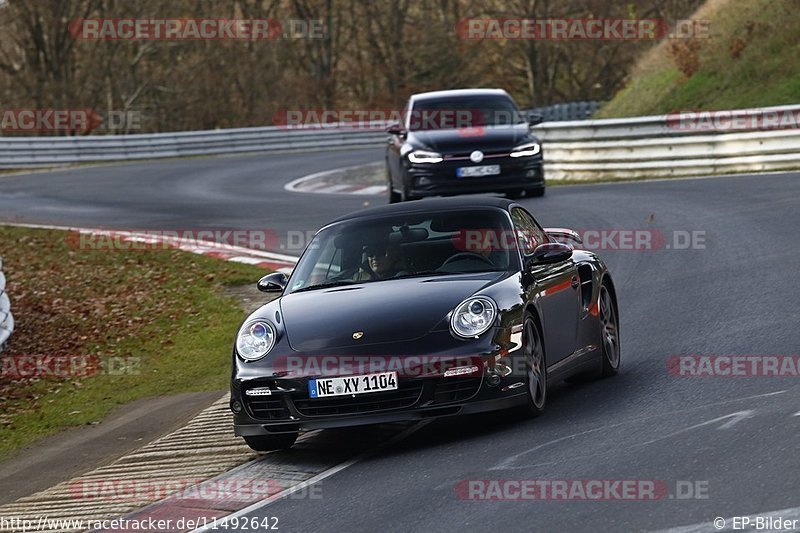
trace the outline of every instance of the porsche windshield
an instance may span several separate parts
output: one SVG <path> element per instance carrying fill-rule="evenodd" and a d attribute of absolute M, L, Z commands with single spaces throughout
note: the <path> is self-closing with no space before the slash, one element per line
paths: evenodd
<path fill-rule="evenodd" d="M 415 213 L 398 215 L 391 217 L 355 219 L 330 226 L 316 235 L 295 269 L 289 281 L 287 293 L 313 289 L 410 277 L 478 272 L 517 270 L 519 263 L 516 239 L 506 213 L 496 210 L 473 210 L 436 213 Z"/>

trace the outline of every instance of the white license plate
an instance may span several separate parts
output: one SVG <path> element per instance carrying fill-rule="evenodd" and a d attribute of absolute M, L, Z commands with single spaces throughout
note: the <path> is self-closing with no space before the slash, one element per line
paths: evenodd
<path fill-rule="evenodd" d="M 461 167 L 457 168 L 457 177 L 464 177 L 487 176 L 500 174 L 500 165 L 486 165 L 482 166 Z"/>
<path fill-rule="evenodd" d="M 348 395 L 353 395 L 397 389 L 397 372 L 384 372 L 373 374 L 341 377 L 310 379 L 308 382 L 309 398 L 317 398 Z"/>

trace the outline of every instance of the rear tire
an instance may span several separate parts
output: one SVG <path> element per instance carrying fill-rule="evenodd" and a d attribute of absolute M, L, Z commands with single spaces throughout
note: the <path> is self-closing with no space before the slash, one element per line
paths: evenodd
<path fill-rule="evenodd" d="M 604 283 L 601 287 L 598 300 L 601 343 L 600 350 L 600 365 L 598 365 L 592 370 L 580 373 L 569 377 L 564 380 L 568 383 L 574 384 L 585 383 L 600 378 L 615 376 L 618 372 L 620 362 L 619 351 L 619 334 L 618 321 L 616 311 L 616 307 L 613 296 Z M 602 313 L 603 313 L 602 299 L 604 298 L 604 293 L 609 300 L 608 304 L 611 305 L 613 323 L 612 330 L 616 332 L 615 338 L 617 343 L 611 345 L 616 347 L 616 351 L 610 351 L 610 347 L 607 346 L 606 327 Z"/>
<path fill-rule="evenodd" d="M 601 327 L 602 363 L 602 377 L 608 377 L 613 376 L 618 373 L 620 362 L 619 324 L 618 319 L 616 302 L 605 282 L 600 287 L 598 299 L 599 314 Z"/>
<path fill-rule="evenodd" d="M 282 434 L 259 436 L 247 436 L 243 437 L 248 446 L 255 451 L 262 452 L 277 450 L 286 450 L 292 447 L 298 437 L 298 433 L 289 433 L 287 434 Z"/>
<path fill-rule="evenodd" d="M 545 354 L 541 337 L 539 330 L 532 316 L 526 313 L 523 329 L 523 351 L 525 359 L 526 376 L 525 374 L 526 404 L 522 410 L 527 417 L 537 417 L 544 413 L 546 405 L 547 391 L 547 375 Z"/>

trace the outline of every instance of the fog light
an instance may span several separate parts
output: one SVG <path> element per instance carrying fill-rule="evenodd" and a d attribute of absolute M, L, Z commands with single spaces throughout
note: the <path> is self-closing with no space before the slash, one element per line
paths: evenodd
<path fill-rule="evenodd" d="M 526 171 L 526 177 L 535 177 L 537 173 L 538 172 L 534 169 L 533 169 Z"/>
<path fill-rule="evenodd" d="M 480 369 L 478 366 L 462 366 L 448 369 L 444 373 L 444 377 L 451 377 L 478 373 Z"/>
<path fill-rule="evenodd" d="M 429 185 L 432 183 L 430 179 L 426 177 L 421 177 L 417 179 L 417 184 L 420 185 Z"/>
<path fill-rule="evenodd" d="M 238 401 L 234 400 L 231 404 L 231 409 L 233 413 L 237 414 L 241 412 L 242 410 L 242 404 Z"/>
<path fill-rule="evenodd" d="M 272 394 L 272 390 L 268 387 L 262 387 L 260 388 L 255 388 L 247 390 L 245 393 L 248 396 L 268 396 Z"/>
<path fill-rule="evenodd" d="M 499 385 L 501 381 L 501 376 L 497 374 L 493 373 L 489 373 L 487 377 L 487 381 L 488 385 L 495 387 Z"/>

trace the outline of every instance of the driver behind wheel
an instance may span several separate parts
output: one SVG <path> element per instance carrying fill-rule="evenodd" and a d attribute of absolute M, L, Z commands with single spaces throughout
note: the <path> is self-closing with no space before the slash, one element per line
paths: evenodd
<path fill-rule="evenodd" d="M 354 280 L 373 280 L 390 278 L 403 272 L 403 260 L 401 251 L 399 246 L 391 244 L 373 244 L 365 246 L 366 261 L 354 276 Z"/>
<path fill-rule="evenodd" d="M 485 227 L 477 228 L 472 227 L 460 229 L 455 235 L 454 240 L 456 242 L 455 251 L 443 264 L 469 262 L 474 263 L 477 259 L 484 266 L 488 265 L 493 269 L 504 269 L 508 267 L 509 260 L 508 255 L 510 247 L 506 242 L 510 233 L 498 227 Z M 474 269 L 470 265 L 470 270 Z"/>

